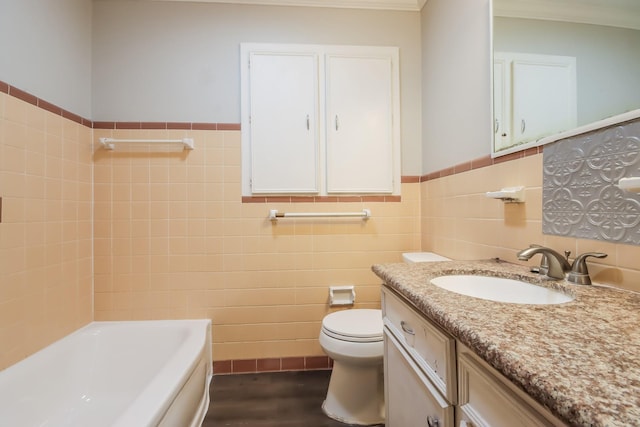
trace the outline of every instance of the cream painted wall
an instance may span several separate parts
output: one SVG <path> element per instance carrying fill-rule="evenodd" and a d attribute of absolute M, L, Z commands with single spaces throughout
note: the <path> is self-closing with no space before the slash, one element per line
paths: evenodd
<path fill-rule="evenodd" d="M 93 119 L 101 121 L 170 121 L 240 123 L 240 42 L 298 43 L 399 46 L 400 50 L 401 98 L 402 175 L 420 175 L 421 167 L 420 19 L 418 12 L 401 12 L 370 10 L 262 6 L 176 2 L 144 2 L 95 0 L 94 4 L 93 61 Z"/>
<path fill-rule="evenodd" d="M 491 126 L 492 118 L 491 70 L 490 61 L 491 13 L 490 0 L 429 0 L 421 11 L 422 47 L 422 170 L 425 174 L 488 155 L 491 147 L 492 130 Z"/>
<path fill-rule="evenodd" d="M 1 0 L 0 8 L 0 80 L 85 118 L 91 118 L 91 53 L 92 0 Z"/>

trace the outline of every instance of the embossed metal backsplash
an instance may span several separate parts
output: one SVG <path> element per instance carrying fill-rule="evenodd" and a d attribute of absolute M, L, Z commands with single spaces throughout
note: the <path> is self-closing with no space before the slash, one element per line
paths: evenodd
<path fill-rule="evenodd" d="M 543 233 L 547 234 L 631 244 L 640 244 L 640 195 L 619 189 L 616 185 L 621 177 L 640 176 L 640 120 L 631 122 L 562 140 L 544 147 L 543 154 Z"/>

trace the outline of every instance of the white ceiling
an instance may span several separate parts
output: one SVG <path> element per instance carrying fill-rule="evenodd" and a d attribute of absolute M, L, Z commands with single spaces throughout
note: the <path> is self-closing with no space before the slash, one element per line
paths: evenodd
<path fill-rule="evenodd" d="M 242 4 L 265 5 L 288 6 L 325 7 L 347 8 L 368 9 L 396 10 L 403 11 L 417 11 L 421 10 L 427 0 L 154 0 L 157 1 L 190 1 L 216 3 L 229 3 Z"/>
<path fill-rule="evenodd" d="M 627 28 L 640 29 L 640 0 L 493 0 L 494 15 L 499 16 L 523 17 L 616 26 Z M 420 11 L 428 0 L 151 0 L 158 1 L 221 3 L 285 6 L 326 7 L 409 11 Z"/>

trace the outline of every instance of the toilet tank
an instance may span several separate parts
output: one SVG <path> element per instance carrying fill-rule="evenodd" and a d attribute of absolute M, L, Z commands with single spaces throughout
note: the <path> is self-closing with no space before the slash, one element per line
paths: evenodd
<path fill-rule="evenodd" d="M 452 261 L 448 258 L 431 252 L 413 252 L 409 253 L 403 253 L 402 257 L 404 262 L 407 263 L 430 262 L 441 261 Z"/>

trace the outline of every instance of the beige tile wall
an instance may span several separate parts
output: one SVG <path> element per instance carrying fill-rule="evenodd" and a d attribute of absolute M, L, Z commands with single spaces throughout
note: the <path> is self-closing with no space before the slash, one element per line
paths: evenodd
<path fill-rule="evenodd" d="M 91 129 L 8 95 L 0 92 L 0 196 L 2 200 L 2 221 L 0 225 L 0 369 L 10 365 L 92 320 L 92 182 Z"/>
<path fill-rule="evenodd" d="M 538 255 L 528 262 L 517 261 L 515 253 L 533 243 L 548 246 L 560 252 L 568 249 L 574 254 L 595 251 L 608 253 L 608 257 L 597 261 L 590 258 L 588 263 L 590 272 L 594 280 L 626 289 L 640 291 L 640 247 L 589 240 L 542 235 L 542 153 L 421 183 L 422 250 L 431 250 L 456 259 L 473 259 L 497 257 L 513 262 L 535 266 L 540 262 Z M 508 204 L 486 197 L 485 192 L 523 184 L 526 188 L 526 202 L 522 204 Z"/>
<path fill-rule="evenodd" d="M 241 203 L 240 131 L 95 130 L 93 137 L 140 138 L 194 138 L 196 147 L 194 151 L 171 151 L 152 148 L 144 152 L 127 151 L 124 147 L 113 152 L 96 149 L 95 157 L 95 319 L 211 318 L 213 322 L 214 360 L 323 355 L 317 340 L 322 317 L 332 310 L 327 305 L 329 285 L 356 284 L 357 307 L 379 307 L 379 280 L 370 270 L 372 263 L 400 261 L 402 251 L 419 249 L 420 242 L 420 184 L 403 184 L 401 203 Z M 283 219 L 274 224 L 267 219 L 269 208 L 284 211 L 353 211 L 370 208 L 374 217 L 366 221 L 355 219 Z"/>
<path fill-rule="evenodd" d="M 0 92 L 0 196 L 2 200 L 0 243 L 0 370 L 92 320 L 182 318 L 212 318 L 215 360 L 294 357 L 322 355 L 317 340 L 321 318 L 332 309 L 327 306 L 328 285 L 356 284 L 358 307 L 379 307 L 379 280 L 369 271 L 372 263 L 399 261 L 402 251 L 431 250 L 456 259 L 499 257 L 516 263 L 515 252 L 533 242 L 572 252 L 603 251 L 610 257 L 589 265 L 595 280 L 640 292 L 640 247 L 541 235 L 542 154 L 535 155 L 416 184 L 402 184 L 402 202 L 330 203 L 242 203 L 240 191 L 240 131 L 94 130 Z M 109 153 L 95 143 L 101 136 L 124 138 L 195 138 L 196 150 L 185 152 L 168 148 L 131 151 L 124 147 Z M 357 219 L 287 219 L 272 223 L 266 218 L 269 208 L 284 211 L 350 211 L 371 208 L 374 217 L 365 222 Z M 514 185 L 527 186 L 527 203 L 513 205 L 486 198 L 484 192 Z"/>

